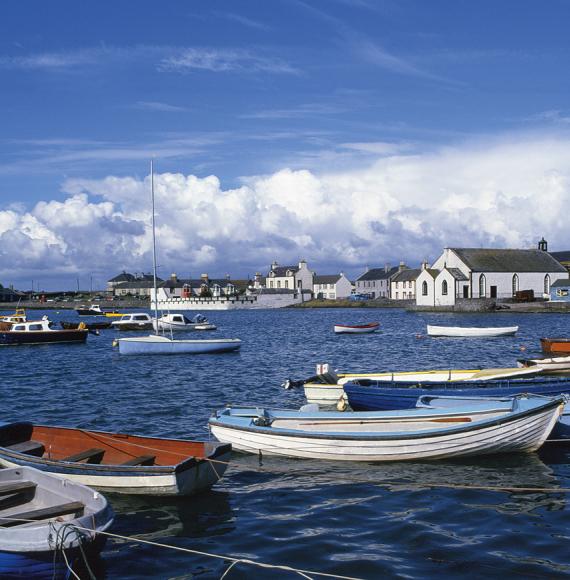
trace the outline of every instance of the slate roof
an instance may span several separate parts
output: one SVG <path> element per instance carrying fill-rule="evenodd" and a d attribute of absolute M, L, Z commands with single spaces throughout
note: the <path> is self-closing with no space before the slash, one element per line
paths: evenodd
<path fill-rule="evenodd" d="M 385 268 L 374 268 L 370 269 L 359 277 L 356 281 L 362 281 L 383 280 L 389 278 L 398 272 L 399 267 L 392 267 L 386 273 Z"/>
<path fill-rule="evenodd" d="M 190 286 L 192 288 L 199 288 L 206 282 L 201 279 L 182 279 L 178 278 L 175 280 L 169 279 L 158 286 L 168 288 L 181 288 L 186 285 Z M 216 284 L 223 288 L 229 284 L 237 285 L 231 280 L 225 279 L 208 279 L 207 284 L 208 286 L 212 286 Z"/>
<path fill-rule="evenodd" d="M 447 269 L 451 274 L 454 278 L 455 280 L 462 281 L 466 281 L 470 279 L 459 269 L 457 268 L 447 268 Z"/>
<path fill-rule="evenodd" d="M 393 277 L 391 281 L 394 282 L 415 281 L 421 272 L 421 269 L 408 269 L 403 270 L 399 272 Z"/>
<path fill-rule="evenodd" d="M 547 252 L 536 249 L 525 250 L 515 249 L 491 249 L 469 248 L 450 248 L 472 271 L 477 272 L 566 272 L 565 268 Z"/>
<path fill-rule="evenodd" d="M 440 270 L 428 268 L 426 268 L 425 271 L 426 271 L 435 279 L 440 272 Z M 420 272 L 422 271 L 424 270 L 420 270 Z"/>
<path fill-rule="evenodd" d="M 313 279 L 313 283 L 316 284 L 335 284 L 339 281 L 341 277 L 340 274 L 332 274 L 328 275 L 326 274 L 322 276 L 315 276 Z"/>
<path fill-rule="evenodd" d="M 272 271 L 275 277 L 286 277 L 287 275 L 287 271 L 291 271 L 295 273 L 299 271 L 299 267 L 297 266 L 277 266 L 270 271 L 270 276 Z"/>
<path fill-rule="evenodd" d="M 107 281 L 109 282 L 130 282 L 135 280 L 135 275 L 131 274 L 124 271 L 123 272 L 116 276 Z"/>
<path fill-rule="evenodd" d="M 550 255 L 559 262 L 570 262 L 570 251 L 560 251 L 556 252 L 549 252 Z"/>
<path fill-rule="evenodd" d="M 551 288 L 554 287 L 570 287 L 570 279 L 560 279 L 551 284 Z"/>
<path fill-rule="evenodd" d="M 153 280 L 134 280 L 136 281 L 122 282 L 115 286 L 115 290 L 126 289 L 150 288 L 154 286 Z"/>

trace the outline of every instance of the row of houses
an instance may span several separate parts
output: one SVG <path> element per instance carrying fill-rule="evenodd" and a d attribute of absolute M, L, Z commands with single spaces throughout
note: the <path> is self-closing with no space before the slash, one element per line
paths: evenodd
<path fill-rule="evenodd" d="M 536 249 L 445 248 L 442 253 L 431 265 L 426 260 L 417 268 L 410 268 L 403 262 L 393 267 L 387 264 L 383 267 L 369 268 L 352 283 L 344 274 L 318 275 L 303 259 L 296 265 L 281 266 L 274 261 L 265 277 L 258 271 L 253 279 L 233 280 L 229 275 L 222 279 L 212 279 L 205 273 L 198 279 L 183 279 L 174 274 L 167 280 L 158 280 L 159 285 L 169 297 L 178 298 L 197 296 L 231 296 L 254 290 L 277 293 L 291 293 L 300 292 L 316 298 L 336 300 L 354 296 L 376 299 L 415 301 L 419 306 L 453 306 L 458 300 L 478 298 L 504 299 L 513 297 L 521 290 L 530 291 L 536 296 L 551 296 L 555 299 L 567 299 L 570 265 L 570 252 L 548 252 L 546 240 L 542 239 Z M 153 286 L 153 277 L 147 274 L 134 275 L 124 272 L 108 281 L 107 290 L 115 295 L 122 296 L 129 295 L 148 296 Z"/>

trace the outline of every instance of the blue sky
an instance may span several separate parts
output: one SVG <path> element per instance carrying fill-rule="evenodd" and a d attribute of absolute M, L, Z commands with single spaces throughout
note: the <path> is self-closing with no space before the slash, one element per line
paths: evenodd
<path fill-rule="evenodd" d="M 305 258 L 322 274 L 343 269 L 354 277 L 366 265 L 435 259 L 443 245 L 527 246 L 543 235 L 561 249 L 568 241 L 558 213 L 531 209 L 523 224 L 517 219 L 521 200 L 554 199 L 555 209 L 567 201 L 569 86 L 568 2 L 508 1 L 259 0 L 194 2 L 45 2 L 24 0 L 4 5 L 0 28 L 0 282 L 25 286 L 30 277 L 41 278 L 47 288 L 82 275 L 103 281 L 120 269 L 148 271 L 149 261 L 145 200 L 149 158 L 155 156 L 161 193 L 163 270 L 229 272 L 238 277 L 266 268 L 274 258 L 283 263 Z M 201 224 L 175 219 L 167 200 L 177 197 L 178 216 L 203 212 Z M 216 192 L 210 191 L 209 175 L 217 178 Z M 86 253 L 86 238 L 98 242 Z M 187 180 L 171 189 L 175 176 Z M 186 255 L 174 242 L 192 249 Z"/>

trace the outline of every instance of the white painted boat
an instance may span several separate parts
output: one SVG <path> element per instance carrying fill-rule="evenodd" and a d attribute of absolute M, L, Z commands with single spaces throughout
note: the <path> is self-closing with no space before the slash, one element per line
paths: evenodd
<path fill-rule="evenodd" d="M 474 338 L 511 336 L 515 335 L 518 330 L 519 326 L 503 327 L 455 327 L 427 325 L 427 333 L 429 336 L 442 337 L 455 337 Z"/>
<path fill-rule="evenodd" d="M 293 386 L 303 386 L 307 402 L 322 405 L 335 405 L 344 394 L 344 384 L 354 381 L 393 382 L 408 382 L 419 383 L 442 382 L 446 381 L 453 382 L 468 381 L 472 380 L 481 381 L 520 377 L 537 375 L 541 371 L 537 368 L 506 368 L 462 370 L 458 369 L 415 371 L 367 373 L 341 373 L 337 374 L 328 370 L 322 374 L 319 370 L 323 370 L 323 365 L 317 365 L 318 374 L 305 381 L 298 381 L 299 385 Z"/>
<path fill-rule="evenodd" d="M 374 323 L 359 325 L 334 325 L 334 332 L 338 334 L 360 334 L 376 332 L 379 328 L 379 323 L 375 321 Z"/>
<path fill-rule="evenodd" d="M 136 330 L 149 330 L 153 328 L 153 319 L 148 313 L 140 312 L 136 313 L 125 314 L 118 320 L 111 322 L 111 327 L 117 330 L 123 330 L 127 331 Z"/>
<path fill-rule="evenodd" d="M 16 308 L 15 312 L 13 314 L 3 315 L 0 316 L 0 322 L 12 324 L 21 323 L 28 321 L 27 320 L 25 309 Z"/>
<path fill-rule="evenodd" d="M 112 525 L 114 515 L 104 496 L 90 488 L 29 467 L 20 467 L 0 470 L 0 495 L 2 499 L 0 510 L 0 578 L 70 578 L 70 571 L 61 557 L 61 551 L 65 550 L 70 567 L 82 552 L 91 555 L 100 551 L 104 543 L 104 538 L 100 533 L 106 531 Z"/>
<path fill-rule="evenodd" d="M 544 443 L 563 411 L 565 399 L 529 396 L 516 397 L 507 402 L 498 402 L 494 408 L 466 405 L 459 409 L 426 409 L 420 408 L 396 411 L 350 413 L 298 411 L 274 411 L 257 408 L 227 408 L 217 412 L 209 422 L 211 431 L 218 440 L 231 444 L 234 450 L 292 457 L 349 461 L 398 461 L 444 459 L 498 453 L 525 452 L 535 451 Z"/>
<path fill-rule="evenodd" d="M 152 334 L 147 336 L 120 338 L 114 342 L 119 345 L 119 354 L 207 354 L 236 351 L 241 347 L 241 340 L 238 338 L 221 338 L 209 340 L 186 340 L 174 339 L 162 335 Z"/>
<path fill-rule="evenodd" d="M 198 314 L 191 320 L 182 314 L 176 313 L 167 313 L 152 322 L 155 331 L 167 331 L 214 330 L 218 327 L 208 321 L 207 318 L 202 315 Z"/>
<path fill-rule="evenodd" d="M 520 359 L 517 361 L 520 367 L 525 368 L 533 368 L 540 367 L 541 374 L 549 374 L 570 372 L 570 356 L 563 356 L 561 357 L 556 357 L 532 359 Z"/>

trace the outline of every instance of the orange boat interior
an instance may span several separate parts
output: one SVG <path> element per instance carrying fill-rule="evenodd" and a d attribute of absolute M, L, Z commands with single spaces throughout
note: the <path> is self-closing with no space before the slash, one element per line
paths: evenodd
<path fill-rule="evenodd" d="M 200 442 L 146 437 L 59 427 L 37 426 L 26 423 L 6 425 L 0 429 L 0 446 L 12 450 L 47 459 L 108 465 L 143 465 L 174 466 L 191 457 L 202 459 L 206 453 L 206 443 Z"/>

